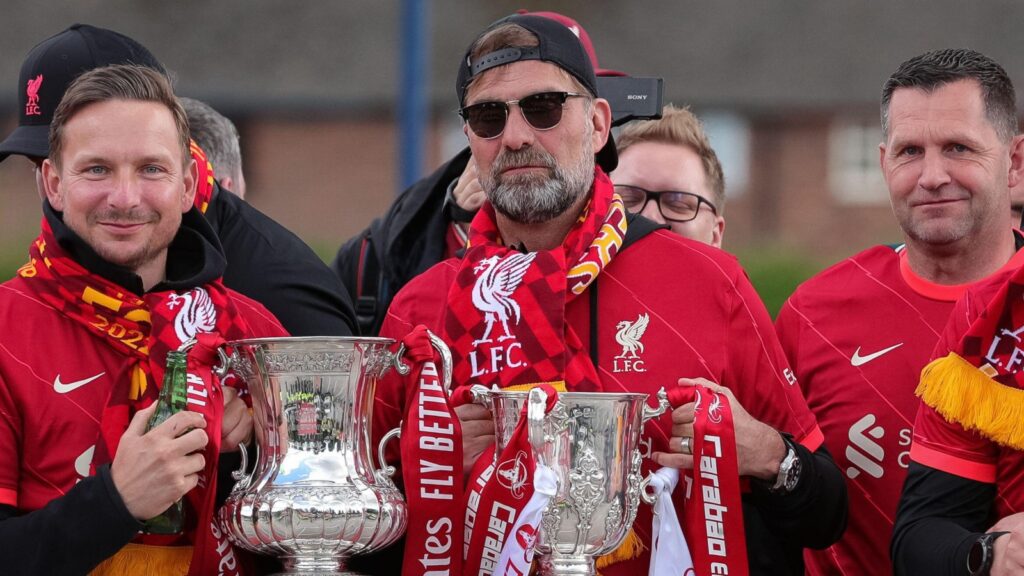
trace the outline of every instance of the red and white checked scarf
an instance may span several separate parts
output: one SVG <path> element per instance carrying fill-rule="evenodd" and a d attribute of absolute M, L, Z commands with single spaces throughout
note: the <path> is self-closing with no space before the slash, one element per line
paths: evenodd
<path fill-rule="evenodd" d="M 626 233 L 626 212 L 609 179 L 600 168 L 596 168 L 591 199 L 561 245 L 553 249 L 525 254 L 504 244 L 497 226 L 494 208 L 486 202 L 471 224 L 469 247 L 448 294 L 443 338 L 450 345 L 453 357 L 454 381 L 457 385 L 480 384 L 488 388 L 563 382 L 569 391 L 599 391 L 601 387 L 597 372 L 573 327 L 564 321 L 566 304 L 584 292 L 616 255 Z M 472 354 L 489 359 L 492 349 L 501 347 L 505 338 L 504 327 L 498 318 L 507 315 L 505 324 L 518 345 L 517 361 L 483 375 L 473 373 Z M 487 275 L 500 301 L 515 309 L 514 313 L 480 309 L 474 301 L 474 291 L 485 279 Z M 491 327 L 490 342 L 481 342 L 487 326 Z M 515 286 L 506 285 L 513 276 L 522 280 Z"/>

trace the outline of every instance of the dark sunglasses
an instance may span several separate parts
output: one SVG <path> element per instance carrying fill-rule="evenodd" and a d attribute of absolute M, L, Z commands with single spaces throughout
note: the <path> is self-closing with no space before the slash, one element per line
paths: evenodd
<path fill-rule="evenodd" d="M 492 139 L 502 135 L 507 122 L 510 105 L 517 104 L 527 122 L 536 130 L 548 130 L 557 126 L 561 119 L 565 102 L 570 98 L 588 96 L 584 94 L 568 92 L 543 92 L 530 95 L 518 100 L 482 102 L 461 108 L 458 113 L 467 123 L 475 135 L 484 139 Z"/>
<path fill-rule="evenodd" d="M 620 196 L 627 210 L 637 213 L 642 211 L 650 200 L 654 199 L 662 216 L 668 221 L 677 222 L 686 222 L 695 219 L 702 205 L 706 205 L 713 214 L 717 216 L 717 210 L 711 202 L 694 193 L 679 191 L 668 191 L 654 192 L 632 185 L 615 185 L 614 189 Z"/>

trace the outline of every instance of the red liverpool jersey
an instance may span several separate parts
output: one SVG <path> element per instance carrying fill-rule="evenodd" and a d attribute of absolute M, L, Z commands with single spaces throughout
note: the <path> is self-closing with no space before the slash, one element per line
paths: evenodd
<path fill-rule="evenodd" d="M 909 461 L 913 426 L 919 400 L 913 395 L 922 367 L 928 362 L 955 302 L 969 285 L 947 286 L 933 284 L 916 275 L 909 267 L 903 247 L 876 246 L 839 263 L 802 284 L 781 309 L 776 324 L 780 340 L 812 411 L 816 416 L 832 456 L 848 480 L 850 508 L 848 526 L 841 540 L 826 550 L 805 552 L 809 574 L 891 574 L 889 544 L 900 494 Z M 1004 269 L 1024 264 L 1024 252 L 1018 253 Z"/>
<path fill-rule="evenodd" d="M 0 504 L 13 506 L 24 512 L 36 510 L 66 493 L 81 479 L 89 475 L 95 449 L 100 439 L 100 419 L 112 393 L 128 395 L 132 360 L 51 306 L 35 297 L 33 291 L 25 288 L 23 278 L 17 277 L 0 286 L 0 325 L 6 328 L 0 336 L 0 456 Z M 286 334 L 275 318 L 261 305 L 228 289 L 230 296 L 250 327 L 253 336 L 278 336 Z"/>
<path fill-rule="evenodd" d="M 920 464 L 968 479 L 996 485 L 996 496 L 994 500 L 995 518 L 1001 518 L 1024 510 L 1024 452 L 1000 445 L 973 431 L 968 431 L 958 424 L 946 420 L 931 407 L 921 402 L 917 413 L 910 458 Z M 971 288 L 957 303 L 934 351 L 933 358 L 944 357 L 951 351 L 957 350 L 960 341 L 972 324 L 985 310 L 991 300 L 1004 285 L 1011 271 L 1003 271 L 979 286 Z"/>

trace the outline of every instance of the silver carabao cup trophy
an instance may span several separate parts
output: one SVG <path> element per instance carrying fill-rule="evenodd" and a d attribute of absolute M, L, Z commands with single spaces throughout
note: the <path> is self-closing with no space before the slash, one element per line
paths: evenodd
<path fill-rule="evenodd" d="M 639 444 L 644 423 L 664 413 L 669 407 L 665 392 L 661 390 L 657 409 L 646 406 L 647 393 L 599 393 L 565 392 L 559 394 L 557 404 L 544 418 L 542 438 L 535 425 L 530 427 L 530 439 L 539 460 L 552 468 L 558 479 L 558 490 L 543 516 L 537 545 L 541 573 L 551 575 L 595 575 L 595 557 L 610 553 L 621 545 L 634 521 L 638 507 L 650 478 L 641 478 L 641 456 Z M 489 406 L 493 412 L 496 435 L 496 454 L 500 454 L 512 436 L 529 392 L 492 390 L 476 386 L 473 391 L 475 402 Z"/>
<path fill-rule="evenodd" d="M 370 429 L 375 387 L 379 379 L 391 368 L 407 374 L 408 369 L 400 360 L 402 349 L 395 353 L 388 351 L 394 340 L 380 338 L 316 337 L 259 338 L 228 343 L 222 350 L 222 371 L 229 369 L 247 381 L 251 395 L 258 456 L 253 473 L 235 472 L 237 483 L 218 515 L 232 543 L 246 550 L 278 557 L 283 563 L 287 574 L 306 575 L 343 574 L 345 559 L 353 555 L 364 554 L 391 544 L 406 530 L 407 504 L 389 476 L 394 471 L 376 466 L 371 456 Z M 450 387 L 451 364 L 449 350 L 433 335 L 430 341 L 441 351 L 443 384 Z M 379 466 L 385 442 L 395 434 L 389 434 L 377 448 Z"/>

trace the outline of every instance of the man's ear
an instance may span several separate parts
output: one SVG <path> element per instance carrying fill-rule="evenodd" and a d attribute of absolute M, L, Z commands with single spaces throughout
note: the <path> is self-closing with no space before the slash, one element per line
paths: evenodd
<path fill-rule="evenodd" d="M 593 139 L 593 153 L 596 154 L 601 150 L 607 141 L 610 133 L 612 116 L 610 106 L 607 100 L 600 98 L 595 98 L 591 106 L 592 120 L 594 126 Z"/>
<path fill-rule="evenodd" d="M 883 179 L 885 179 L 888 185 L 888 173 L 886 169 L 886 154 L 887 150 L 885 141 L 879 144 L 879 165 L 881 172 L 882 170 Z"/>
<path fill-rule="evenodd" d="M 721 248 L 724 233 L 725 221 L 723 216 L 716 216 L 714 226 L 712 229 L 712 238 L 711 245 L 717 248 Z"/>
<path fill-rule="evenodd" d="M 1024 135 L 1017 135 L 1011 140 L 1009 154 L 1010 152 L 1010 161 L 1008 177 L 1008 187 L 1012 189 L 1019 185 L 1024 177 Z"/>
<path fill-rule="evenodd" d="M 231 176 L 224 176 L 216 178 L 220 185 L 221 189 L 235 193 L 237 196 L 238 192 L 234 180 Z"/>
<path fill-rule="evenodd" d="M 61 176 L 60 171 L 52 162 L 50 159 L 45 159 L 42 164 L 41 170 L 42 174 L 41 182 L 44 188 L 46 198 L 52 208 L 56 211 L 61 212 L 64 210 L 63 199 L 60 189 Z"/>
<path fill-rule="evenodd" d="M 188 212 L 193 206 L 195 198 L 199 176 L 198 175 L 198 166 L 194 158 L 190 158 L 189 162 L 183 176 L 184 193 L 182 199 L 182 213 Z"/>

